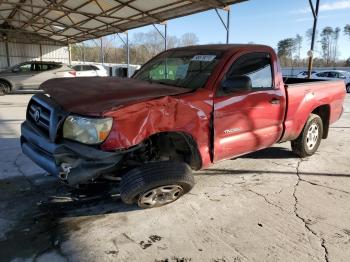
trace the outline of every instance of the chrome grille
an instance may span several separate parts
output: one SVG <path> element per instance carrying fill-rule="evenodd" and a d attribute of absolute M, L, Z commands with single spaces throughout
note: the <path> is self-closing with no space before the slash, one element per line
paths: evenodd
<path fill-rule="evenodd" d="M 28 105 L 27 110 L 27 121 L 29 122 L 39 130 L 45 135 L 53 142 L 55 142 L 57 138 L 57 134 L 59 129 L 62 124 L 62 122 L 68 114 L 68 113 L 64 111 L 49 97 L 43 94 L 38 94 L 33 96 Z"/>
<path fill-rule="evenodd" d="M 44 105 L 39 102 L 39 101 L 32 99 L 29 104 L 28 107 L 28 114 L 27 118 L 31 123 L 35 125 L 48 136 L 49 136 L 50 128 L 50 124 L 51 110 Z"/>

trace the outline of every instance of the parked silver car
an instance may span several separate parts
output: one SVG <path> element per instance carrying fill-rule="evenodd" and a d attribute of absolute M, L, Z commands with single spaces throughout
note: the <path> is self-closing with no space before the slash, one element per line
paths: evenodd
<path fill-rule="evenodd" d="M 348 93 L 350 93 L 350 72 L 341 70 L 326 70 L 313 74 L 312 77 L 313 79 L 334 80 L 344 80 L 346 87 L 347 94 Z"/>
<path fill-rule="evenodd" d="M 76 77 L 76 71 L 67 65 L 62 63 L 52 62 L 31 61 L 29 62 L 25 62 L 14 66 L 6 70 L 0 72 L 0 94 L 6 94 L 14 91 L 23 90 L 32 90 L 39 89 L 40 84 L 48 80 L 53 78 L 70 77 Z"/>

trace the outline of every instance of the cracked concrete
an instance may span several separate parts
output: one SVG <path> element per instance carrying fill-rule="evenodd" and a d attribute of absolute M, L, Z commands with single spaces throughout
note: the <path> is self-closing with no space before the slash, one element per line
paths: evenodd
<path fill-rule="evenodd" d="M 294 206 L 294 212 L 295 216 L 301 220 L 307 230 L 308 231 L 314 235 L 316 237 L 320 239 L 320 244 L 324 250 L 324 253 L 325 261 L 328 262 L 328 251 L 325 243 L 325 239 L 319 236 L 316 232 L 312 230 L 311 226 L 310 226 L 308 221 L 298 213 L 298 199 L 296 193 L 297 193 L 297 189 L 299 185 L 300 182 L 304 182 L 300 177 L 300 173 L 299 168 L 302 162 L 306 160 L 302 159 L 297 163 L 296 171 L 297 181 L 295 185 L 294 186 L 293 196 L 295 201 Z"/>
<path fill-rule="evenodd" d="M 236 159 L 220 162 L 209 169 L 196 172 L 196 187 L 187 195 L 177 202 L 162 208 L 150 210 L 141 210 L 133 206 L 124 205 L 116 197 L 96 194 L 86 196 L 66 188 L 57 182 L 54 177 L 48 176 L 21 153 L 19 143 L 19 124 L 25 116 L 25 105 L 29 99 L 29 95 L 13 95 L 0 98 L 0 261 L 7 261 L 284 261 L 350 261 L 350 164 L 349 160 L 350 146 L 350 100 L 348 96 L 344 114 L 341 120 L 331 127 L 329 138 L 323 141 L 317 155 L 301 160 L 291 153 L 289 142 Z"/>

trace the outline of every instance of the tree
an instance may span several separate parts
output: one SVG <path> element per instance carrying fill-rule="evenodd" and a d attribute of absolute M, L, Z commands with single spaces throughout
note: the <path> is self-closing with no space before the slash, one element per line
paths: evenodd
<path fill-rule="evenodd" d="M 332 27 L 331 27 L 328 26 L 324 28 L 321 33 L 321 40 L 320 40 L 322 51 L 322 56 L 326 62 L 326 65 L 329 65 L 332 59 L 332 48 L 333 44 L 334 34 L 335 33 Z"/>
<path fill-rule="evenodd" d="M 303 39 L 301 35 L 297 34 L 295 38 L 295 47 L 298 52 L 297 53 L 297 58 L 298 62 L 300 61 L 301 57 L 301 51 Z"/>
<path fill-rule="evenodd" d="M 305 34 L 308 45 L 309 46 L 308 49 L 309 50 L 311 46 L 312 37 L 313 29 L 311 28 L 307 30 Z M 319 33 L 317 29 L 315 32 L 315 43 L 314 50 L 316 53 L 318 49 L 317 46 L 319 35 Z"/>
<path fill-rule="evenodd" d="M 198 37 L 193 33 L 186 33 L 184 34 L 183 34 L 180 40 L 180 46 L 189 46 L 197 44 L 199 41 Z"/>
<path fill-rule="evenodd" d="M 348 25 L 345 25 L 343 31 L 344 29 L 344 34 L 348 36 L 350 39 L 350 24 L 346 24 Z"/>
<path fill-rule="evenodd" d="M 335 64 L 338 57 L 338 42 L 341 30 L 339 27 L 336 27 L 334 31 L 333 38 L 334 42 L 332 58 L 333 59 L 333 63 Z"/>
<path fill-rule="evenodd" d="M 293 54 L 295 51 L 296 46 L 296 42 L 294 38 L 288 38 L 281 40 L 278 42 L 277 49 L 277 53 L 282 63 L 282 64 L 287 65 L 293 58 Z"/>
<path fill-rule="evenodd" d="M 143 64 L 154 56 L 163 51 L 165 47 L 163 38 L 157 31 L 153 30 L 145 33 L 142 32 L 134 34 L 130 39 L 130 61 L 134 64 Z M 109 63 L 126 63 L 127 59 L 126 54 L 126 47 L 116 35 L 102 37 L 102 50 L 104 62 Z M 85 56 L 85 61 L 94 62 L 101 62 L 101 43 L 100 39 L 91 40 L 84 42 L 84 45 L 80 44 L 76 44 L 72 45 L 72 56 L 74 61 L 82 61 Z M 193 33 L 186 33 L 180 37 L 172 36 L 167 36 L 167 47 L 172 48 L 180 46 L 196 45 L 199 41 L 198 37 Z"/>
<path fill-rule="evenodd" d="M 345 62 L 344 66 L 349 67 L 350 65 L 350 58 L 348 58 Z"/>

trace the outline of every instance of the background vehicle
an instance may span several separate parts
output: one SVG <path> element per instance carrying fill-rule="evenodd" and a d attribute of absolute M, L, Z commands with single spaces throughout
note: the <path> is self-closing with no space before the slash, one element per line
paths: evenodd
<path fill-rule="evenodd" d="M 308 76 L 308 71 L 300 71 L 302 72 L 298 73 L 296 77 L 299 78 L 307 78 Z M 316 71 L 311 71 L 311 75 L 312 74 L 316 73 Z"/>
<path fill-rule="evenodd" d="M 11 91 L 39 89 L 40 85 L 47 80 L 54 78 L 69 77 L 75 77 L 75 71 L 67 65 L 61 63 L 51 62 L 31 61 L 29 62 L 25 62 L 14 66 L 6 70 L 0 72 L 0 94 L 6 94 L 11 92 Z"/>
<path fill-rule="evenodd" d="M 89 65 L 84 64 L 80 65 L 77 65 L 73 66 L 73 69 L 77 71 L 76 76 L 78 77 L 86 77 L 97 76 L 104 77 L 109 76 L 109 75 L 106 69 L 101 65 Z"/>
<path fill-rule="evenodd" d="M 347 93 L 350 93 L 350 72 L 339 70 L 326 70 L 328 71 L 323 71 L 316 73 L 312 74 L 312 78 L 314 79 L 335 80 L 344 80 L 345 82 Z"/>
<path fill-rule="evenodd" d="M 268 147 L 279 142 L 291 141 L 293 151 L 300 157 L 310 156 L 316 152 L 322 140 L 327 138 L 330 125 L 339 119 L 342 113 L 345 96 L 344 82 L 293 78 L 283 79 L 275 52 L 271 47 L 256 45 L 209 45 L 187 47 L 169 50 L 160 54 L 144 65 L 131 79 L 109 78 L 91 78 L 83 83 L 78 79 L 56 79 L 45 82 L 42 87 L 49 96 L 42 94 L 35 95 L 29 103 L 27 111 L 27 119 L 22 125 L 21 143 L 23 152 L 46 171 L 57 176 L 71 186 L 109 180 L 115 182 L 120 181 L 121 200 L 129 204 L 136 203 L 143 208 L 158 207 L 175 201 L 194 187 L 194 178 L 190 171 L 205 168 L 218 161 L 229 159 Z"/>

